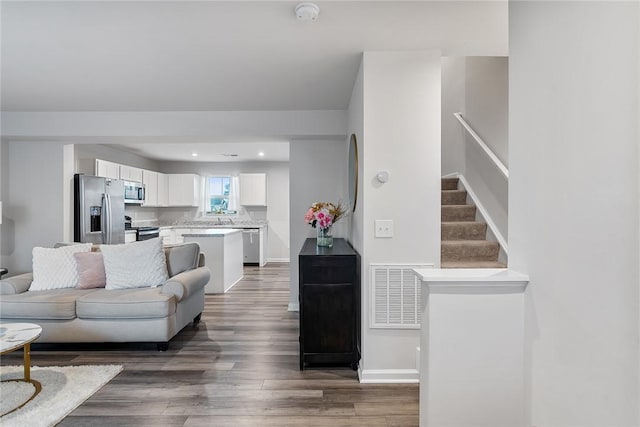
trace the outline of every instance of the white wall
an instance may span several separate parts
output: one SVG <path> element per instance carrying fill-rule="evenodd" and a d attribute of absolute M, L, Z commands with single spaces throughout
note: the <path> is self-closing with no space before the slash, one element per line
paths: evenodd
<path fill-rule="evenodd" d="M 76 164 L 76 168 L 79 173 L 95 173 L 95 166 L 92 160 L 99 159 L 149 170 L 157 171 L 159 166 L 157 161 L 108 145 L 100 144 L 74 144 Z M 94 170 L 88 170 L 87 167 L 92 167 Z"/>
<path fill-rule="evenodd" d="M 362 273 L 362 291 L 363 295 L 362 320 L 363 347 L 362 374 L 365 380 L 379 380 L 379 371 L 384 370 L 391 375 L 408 372 L 417 381 L 416 360 L 416 348 L 419 344 L 419 330 L 397 330 L 369 329 L 370 286 L 369 267 L 371 263 L 439 264 L 440 252 L 441 90 L 441 62 L 439 52 L 414 51 L 410 52 L 364 52 L 362 65 L 363 133 L 361 140 L 363 159 L 363 199 L 361 224 L 356 226 L 363 231 Z M 374 233 L 374 222 L 377 218 L 394 220 L 394 238 L 375 238 Z M 360 107 L 358 103 L 359 88 L 355 88 L 351 102 L 356 102 L 352 110 L 353 128 L 358 129 Z M 390 180 L 382 185 L 374 177 L 381 170 L 389 170 Z"/>
<path fill-rule="evenodd" d="M 166 173 L 194 173 L 202 176 L 222 174 L 236 176 L 240 173 L 267 173 L 267 207 L 240 207 L 240 214 L 247 219 L 262 220 L 268 220 L 268 250 L 267 259 L 273 261 L 289 261 L 289 162 L 160 162 L 158 171 Z M 197 209 L 169 208 L 159 208 L 158 213 L 161 221 L 170 223 L 187 215 L 187 219 L 193 219 L 197 213 Z"/>
<path fill-rule="evenodd" d="M 3 204 L 3 264 L 14 274 L 31 271 L 33 246 L 51 247 L 54 243 L 66 240 L 65 232 L 68 228 L 68 219 L 64 217 L 65 211 L 65 203 L 69 203 L 68 189 L 71 184 L 68 174 L 74 166 L 67 164 L 72 157 L 63 144 L 44 142 L 20 142 L 7 142 L 7 150 L 3 154 L 7 157 L 7 161 L 3 166 L 3 172 L 6 164 L 8 171 L 8 196 Z"/>
<path fill-rule="evenodd" d="M 443 110 L 442 123 L 442 164 L 443 174 L 458 172 L 464 176 L 481 203 L 486 209 L 502 236 L 506 239 L 508 235 L 508 182 L 484 152 L 453 115 L 456 112 L 462 112 L 465 119 L 504 164 L 508 166 L 508 59 L 504 57 L 447 57 L 442 60 L 443 67 L 442 78 L 442 106 Z"/>
<path fill-rule="evenodd" d="M 133 138 L 140 142 L 157 142 L 161 140 L 180 142 L 187 140 L 209 141 L 214 137 L 234 137 L 264 135 L 286 137 L 307 136 L 321 138 L 345 135 L 347 119 L 344 110 L 317 110 L 315 111 L 188 111 L 124 112 L 2 112 L 2 135 L 16 137 L 58 138 L 68 142 L 85 143 L 87 138 L 82 135 L 91 135 L 95 142 L 103 138 L 109 142 L 121 137 L 129 141 Z"/>
<path fill-rule="evenodd" d="M 442 137 L 442 174 L 460 173 L 464 175 L 466 171 L 466 159 L 465 155 L 466 139 L 466 132 L 459 122 L 452 114 L 459 112 L 465 112 L 466 82 L 466 57 L 442 57 L 442 127 L 441 131 Z"/>
<path fill-rule="evenodd" d="M 290 144 L 290 194 L 290 285 L 289 310 L 295 310 L 299 309 L 298 298 L 298 255 L 306 238 L 315 237 L 316 230 L 304 222 L 304 215 L 312 204 L 319 201 L 342 202 L 348 205 L 347 176 L 347 169 L 348 153 L 345 140 L 293 140 Z M 348 237 L 348 221 L 341 220 L 332 227 L 332 233 L 334 237 Z"/>
<path fill-rule="evenodd" d="M 639 6 L 637 2 L 519 2 L 510 2 L 510 172 L 509 205 L 510 266 L 530 275 L 531 281 L 526 294 L 527 363 L 526 372 L 529 378 L 528 426 L 640 426 L 639 403 L 639 243 L 638 172 L 638 152 Z"/>
<path fill-rule="evenodd" d="M 5 247 L 7 246 L 3 238 L 3 229 L 5 220 L 4 217 L 4 210 L 7 205 L 8 185 L 8 166 L 7 157 L 5 153 L 5 150 L 8 145 L 4 141 L 0 141 L 0 201 L 4 201 L 3 214 L 2 212 L 3 220 L 3 224 L 0 224 L 0 267 L 4 266 Z"/>

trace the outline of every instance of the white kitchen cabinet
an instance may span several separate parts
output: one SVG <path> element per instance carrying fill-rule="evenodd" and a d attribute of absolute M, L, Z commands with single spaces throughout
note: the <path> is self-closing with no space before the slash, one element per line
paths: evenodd
<path fill-rule="evenodd" d="M 248 173 L 246 174 L 239 174 L 240 200 L 240 205 L 247 206 L 267 206 L 266 189 L 266 173 Z"/>
<path fill-rule="evenodd" d="M 153 171 L 143 170 L 142 177 L 142 182 L 145 187 L 145 201 L 143 206 L 150 207 L 154 207 L 159 206 L 158 199 L 158 173 Z"/>
<path fill-rule="evenodd" d="M 101 177 L 109 178 L 114 179 L 120 179 L 120 165 L 116 163 L 98 159 L 95 159 L 95 175 Z"/>
<path fill-rule="evenodd" d="M 160 228 L 159 231 L 159 237 L 161 238 L 163 245 L 168 245 L 175 244 L 175 237 L 174 230 L 171 228 Z"/>
<path fill-rule="evenodd" d="M 128 181 L 141 182 L 143 181 L 143 171 L 142 169 L 125 165 L 120 165 L 120 179 Z"/>
<path fill-rule="evenodd" d="M 168 206 L 200 206 L 200 176 L 193 174 L 169 174 L 169 195 Z"/>
<path fill-rule="evenodd" d="M 132 231 L 127 230 L 126 232 L 125 230 L 125 243 L 130 243 L 135 242 L 137 238 L 137 234 L 135 230 L 130 230 Z"/>
<path fill-rule="evenodd" d="M 157 200 L 158 206 L 169 206 L 169 175 L 162 173 L 157 173 L 157 183 L 158 181 L 157 190 Z"/>
<path fill-rule="evenodd" d="M 173 243 L 176 244 L 180 244 L 184 243 L 184 239 L 183 235 L 192 233 L 192 229 L 188 228 L 176 228 L 174 229 L 173 230 Z"/>

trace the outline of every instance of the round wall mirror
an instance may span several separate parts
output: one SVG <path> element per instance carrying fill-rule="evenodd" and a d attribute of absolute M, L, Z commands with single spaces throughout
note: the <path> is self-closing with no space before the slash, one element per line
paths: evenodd
<path fill-rule="evenodd" d="M 356 208 L 357 199 L 358 193 L 358 154 L 357 139 L 355 134 L 351 134 L 349 146 L 349 168 L 348 172 L 349 182 L 349 198 L 350 204 L 352 208 L 352 212 L 355 212 Z"/>

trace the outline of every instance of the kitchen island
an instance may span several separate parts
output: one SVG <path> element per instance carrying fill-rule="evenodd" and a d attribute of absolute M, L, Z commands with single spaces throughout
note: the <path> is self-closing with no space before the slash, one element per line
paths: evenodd
<path fill-rule="evenodd" d="M 205 294 L 218 294 L 225 293 L 243 277 L 243 237 L 242 230 L 236 229 L 213 229 L 209 228 L 200 230 L 194 229 L 187 233 L 183 234 L 184 242 L 195 242 L 199 244 L 201 252 L 205 255 L 205 265 L 211 270 L 211 276 L 209 281 L 205 288 Z"/>

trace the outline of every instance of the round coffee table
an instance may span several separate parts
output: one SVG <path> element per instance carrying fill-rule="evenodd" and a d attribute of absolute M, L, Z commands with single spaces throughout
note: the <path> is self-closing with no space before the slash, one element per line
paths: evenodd
<path fill-rule="evenodd" d="M 39 325 L 28 323 L 0 323 L 0 355 L 1 355 L 23 348 L 24 354 L 24 378 L 20 379 L 2 381 L 2 382 L 15 381 L 21 381 L 31 383 L 35 389 L 34 393 L 23 403 L 8 413 L 12 412 L 22 407 L 36 396 L 41 390 L 41 384 L 37 381 L 31 379 L 30 374 L 31 363 L 30 360 L 30 344 L 38 338 L 42 334 L 42 329 Z"/>

